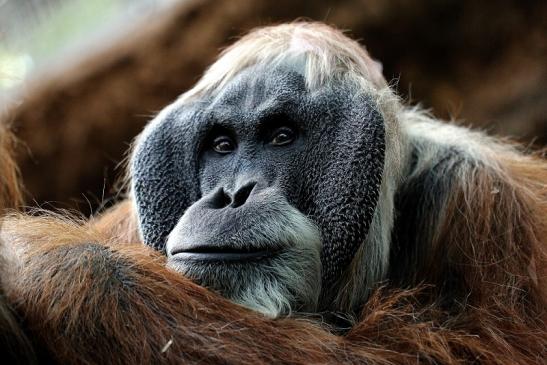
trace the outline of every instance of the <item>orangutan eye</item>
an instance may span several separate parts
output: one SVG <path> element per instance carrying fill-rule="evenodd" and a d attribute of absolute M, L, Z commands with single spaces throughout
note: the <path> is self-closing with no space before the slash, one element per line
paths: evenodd
<path fill-rule="evenodd" d="M 295 140 L 296 133 L 289 127 L 284 127 L 286 126 L 278 128 L 274 131 L 272 135 L 271 141 L 270 143 L 275 146 L 282 146 L 287 145 L 291 143 Z"/>
<path fill-rule="evenodd" d="M 212 145 L 212 149 L 216 152 L 220 154 L 226 154 L 231 153 L 234 149 L 235 151 L 236 145 L 235 143 L 230 137 L 226 136 L 218 136 L 213 140 Z"/>

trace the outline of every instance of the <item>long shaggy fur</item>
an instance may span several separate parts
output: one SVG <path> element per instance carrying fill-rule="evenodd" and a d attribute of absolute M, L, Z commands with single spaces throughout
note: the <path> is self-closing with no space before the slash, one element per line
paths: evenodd
<path fill-rule="evenodd" d="M 469 306 L 465 312 L 455 315 L 442 309 L 438 303 L 422 304 L 428 289 L 407 291 L 378 289 L 367 304 L 358 323 L 345 336 L 337 336 L 308 320 L 291 318 L 272 320 L 238 306 L 192 283 L 180 275 L 165 268 L 165 257 L 141 245 L 109 242 L 107 237 L 91 228 L 61 219 L 18 217 L 9 218 L 1 236 L 17 254 L 11 260 L 15 270 L 3 274 L 5 288 L 11 301 L 22 315 L 35 346 L 60 363 L 176 363 L 181 362 L 256 364 L 261 363 L 288 363 L 297 364 L 353 362 L 384 364 L 417 363 L 457 363 L 477 361 L 484 363 L 513 364 L 539 363 L 546 345 L 545 328 L 521 303 L 498 303 L 477 308 Z M 538 306 L 529 300 L 530 310 Z"/>
<path fill-rule="evenodd" d="M 32 363 L 36 360 L 34 351 L 29 340 L 20 325 L 17 315 L 6 298 L 3 286 L 0 286 L 0 350 L 4 355 L 4 361 L 11 363 Z M 13 141 L 13 137 L 7 127 L 0 123 L 0 216 L 4 211 L 20 206 L 22 199 L 21 191 L 18 179 L 18 172 L 12 156 Z M 4 255 L 0 255 L 0 274 L 5 272 L 10 268 Z M 3 250 L 2 242 L 0 239 L 0 250 Z"/>
<path fill-rule="evenodd" d="M 545 362 L 547 345 L 547 163 L 539 157 L 523 153 L 518 148 L 463 128 L 440 123 L 418 110 L 403 106 L 392 92 L 374 75 L 374 65 L 362 50 L 333 29 L 317 24 L 296 24 L 278 27 L 280 33 L 304 35 L 293 40 L 299 48 L 319 51 L 310 64 L 310 84 L 326 81 L 324 69 L 333 75 L 345 69 L 373 93 L 386 121 L 389 156 L 385 166 L 392 166 L 383 183 L 384 204 L 379 206 L 367 241 L 388 246 L 383 285 L 362 289 L 362 277 L 368 274 L 361 264 L 371 258 L 362 250 L 347 273 L 345 293 L 338 298 L 350 309 L 364 297 L 368 298 L 352 329 L 340 336 L 312 318 L 269 319 L 218 296 L 165 267 L 165 257 L 140 244 L 131 201 L 122 202 L 102 217 L 88 222 L 73 222 L 64 217 L 31 217 L 17 214 L 4 219 L 0 238 L 3 242 L 2 286 L 9 304 L 20 318 L 18 322 L 41 358 L 66 363 L 176 363 L 185 362 L 250 364 L 263 363 L 358 363 L 391 364 L 437 363 L 532 364 Z M 270 50 L 253 41 L 261 38 L 276 43 L 275 28 L 267 28 L 244 38 L 241 44 L 254 46 L 226 50 L 227 56 L 249 60 L 255 46 L 257 58 Z M 236 72 L 241 63 L 228 59 L 225 68 L 214 66 L 195 90 L 182 97 L 193 97 L 209 87 L 218 87 L 229 75 L 221 72 Z M 328 39 L 322 43 L 314 43 L 313 38 Z"/>

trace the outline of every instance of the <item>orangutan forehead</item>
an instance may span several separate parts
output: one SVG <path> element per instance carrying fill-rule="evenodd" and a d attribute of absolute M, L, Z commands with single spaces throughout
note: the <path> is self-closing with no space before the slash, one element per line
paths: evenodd
<path fill-rule="evenodd" d="M 382 75 L 380 64 L 373 60 L 362 46 L 347 37 L 341 32 L 324 25 L 312 23 L 295 23 L 274 27 L 267 27 L 252 32 L 224 51 L 218 61 L 213 64 L 193 89 L 180 97 L 185 100 L 205 95 L 222 88 L 240 72 L 252 65 L 263 65 L 269 67 L 284 65 L 301 70 L 307 87 L 312 90 L 333 80 L 350 77 L 358 78 L 363 82 L 368 83 L 371 88 L 378 89 L 384 87 L 386 83 Z"/>

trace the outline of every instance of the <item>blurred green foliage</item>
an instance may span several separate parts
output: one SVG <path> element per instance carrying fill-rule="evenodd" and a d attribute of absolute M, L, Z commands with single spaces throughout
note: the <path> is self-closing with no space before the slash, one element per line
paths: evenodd
<path fill-rule="evenodd" d="M 91 41 L 106 38 L 124 21 L 143 14 L 167 0 L 44 0 L 40 1 L 22 0 L 0 0 L 0 22 L 5 23 L 0 28 L 0 90 L 12 88 L 22 82 L 34 70 L 44 65 L 57 62 L 60 56 L 68 52 L 80 52 L 85 50 L 81 45 L 93 45 Z"/>

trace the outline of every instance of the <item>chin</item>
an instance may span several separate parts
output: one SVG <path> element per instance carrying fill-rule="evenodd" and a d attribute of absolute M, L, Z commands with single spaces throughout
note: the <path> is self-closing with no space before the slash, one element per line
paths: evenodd
<path fill-rule="evenodd" d="M 309 220 L 302 224 L 302 215 L 299 214 L 301 224 L 285 226 L 281 231 L 293 240 L 283 244 L 279 244 L 277 249 L 272 251 L 237 251 L 191 254 L 179 254 L 168 257 L 168 266 L 199 284 L 219 293 L 234 302 L 262 313 L 269 317 L 275 317 L 293 312 L 315 312 L 318 306 L 319 294 L 321 290 L 321 241 L 319 231 Z"/>

